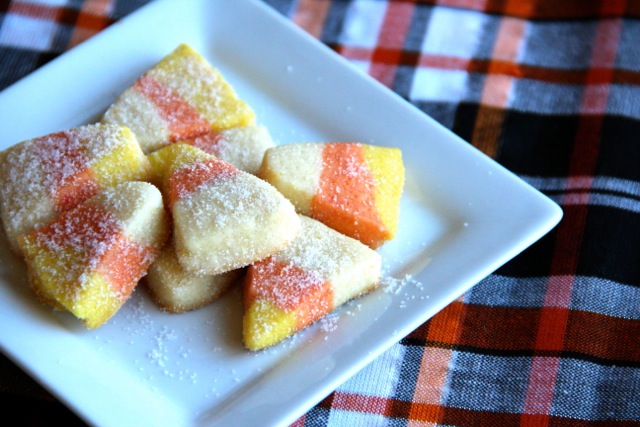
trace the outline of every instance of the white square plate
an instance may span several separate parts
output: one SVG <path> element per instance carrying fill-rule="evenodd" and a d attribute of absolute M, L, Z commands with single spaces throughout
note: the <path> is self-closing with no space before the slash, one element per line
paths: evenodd
<path fill-rule="evenodd" d="M 191 45 L 217 66 L 238 92 L 256 111 L 259 122 L 268 126 L 276 142 L 352 140 L 402 148 L 408 172 L 398 237 L 381 249 L 387 276 L 400 279 L 413 275 L 402 287 L 384 286 L 273 348 L 254 354 L 243 349 L 241 339 L 241 294 L 237 288 L 206 308 L 177 316 L 160 312 L 141 289 L 108 324 L 94 331 L 85 330 L 72 316 L 42 307 L 28 291 L 24 264 L 10 253 L 5 241 L 0 242 L 0 345 L 5 353 L 89 423 L 102 426 L 144 425 L 165 426 L 252 425 L 285 425 L 292 422 L 373 359 L 555 226 L 562 216 L 558 206 L 405 101 L 360 72 L 265 5 L 256 1 L 193 0 L 181 1 L 160 0 L 150 4 L 0 93 L 0 150 L 22 140 L 97 120 L 114 98 L 147 69 L 183 41 Z"/>

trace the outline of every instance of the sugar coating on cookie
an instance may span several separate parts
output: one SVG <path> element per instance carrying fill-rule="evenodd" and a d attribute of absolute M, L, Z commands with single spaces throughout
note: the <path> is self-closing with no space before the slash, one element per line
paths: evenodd
<path fill-rule="evenodd" d="M 182 313 L 204 307 L 220 297 L 228 288 L 240 280 L 244 271 L 239 269 L 216 275 L 197 275 L 184 270 L 175 253 L 174 245 L 170 243 L 165 246 L 161 253 L 151 266 L 145 279 L 146 287 L 155 303 L 164 310 L 173 313 Z"/>
<path fill-rule="evenodd" d="M 132 132 L 126 127 L 99 124 L 83 126 L 43 136 L 22 142 L 5 150 L 0 157 L 0 214 L 8 240 L 13 250 L 18 254 L 17 235 L 27 233 L 55 218 L 59 214 L 90 198 L 106 188 L 129 180 L 147 180 L 150 172 L 148 160 L 142 152 Z"/>
<path fill-rule="evenodd" d="M 106 190 L 72 209 L 61 214 L 53 221 L 30 233 L 20 236 L 18 240 L 27 264 L 31 288 L 41 300 L 57 308 L 67 310 L 83 321 L 84 325 L 91 329 L 99 327 L 115 314 L 129 297 L 140 279 L 159 253 L 169 234 L 169 224 L 160 193 L 153 185 L 141 182 L 127 182 Z"/>
<path fill-rule="evenodd" d="M 207 153 L 202 150 L 184 143 L 177 143 L 158 150 L 152 153 L 147 156 L 150 166 L 150 172 L 149 181 L 161 189 L 161 191 L 168 197 L 169 182 L 172 176 L 181 168 L 192 163 L 205 162 L 215 157 Z"/>
<path fill-rule="evenodd" d="M 175 249 L 178 259 L 185 270 L 195 273 L 213 275 L 243 267 L 283 249 L 297 234 L 300 222 L 292 204 L 271 185 L 260 179 L 187 144 L 174 144 L 160 150 L 150 157 L 157 181 L 161 183 L 165 198 L 173 216 Z"/>
<path fill-rule="evenodd" d="M 265 259 L 252 264 L 248 269 L 243 288 L 244 313 L 243 324 L 243 337 L 245 346 L 251 350 L 259 350 L 276 344 L 329 313 L 349 300 L 357 297 L 375 288 L 381 277 L 381 258 L 379 254 L 365 245 L 334 230 L 311 218 L 301 216 L 301 229 L 294 241 L 283 250 Z"/>
<path fill-rule="evenodd" d="M 131 87 L 127 88 L 109 108 L 102 119 L 102 123 L 113 123 L 129 126 L 137 136 L 144 152 L 148 153 L 174 142 L 206 137 L 221 130 L 234 127 L 252 125 L 255 121 L 255 113 L 245 102 L 240 99 L 233 88 L 218 70 L 209 64 L 206 59 L 186 44 L 182 44 L 141 76 Z"/>
<path fill-rule="evenodd" d="M 257 174 L 262 162 L 265 151 L 275 145 L 267 129 L 263 126 L 242 126 L 223 130 L 219 132 L 206 134 L 184 142 L 192 145 L 214 156 L 219 159 L 232 164 L 239 169 L 252 174 Z"/>
<path fill-rule="evenodd" d="M 400 149 L 345 142 L 341 143 L 303 143 L 278 146 L 266 151 L 259 175 L 292 201 L 298 212 L 312 217 L 349 236 L 357 239 L 375 249 L 394 237 L 398 227 L 400 200 L 404 184 L 404 168 Z"/>

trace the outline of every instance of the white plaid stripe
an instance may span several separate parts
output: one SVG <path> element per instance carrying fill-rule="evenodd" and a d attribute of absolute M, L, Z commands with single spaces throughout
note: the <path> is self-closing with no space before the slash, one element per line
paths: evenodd
<path fill-rule="evenodd" d="M 328 425 L 334 426 L 365 427 L 385 427 L 389 426 L 387 418 L 381 415 L 350 411 L 346 411 L 337 409 L 332 409 L 328 418 Z"/>
<path fill-rule="evenodd" d="M 592 194 L 578 193 L 570 193 L 563 195 L 549 195 L 549 197 L 557 203 L 567 206 L 576 205 L 582 205 L 603 206 L 640 213 L 640 202 L 636 200 L 632 200 L 627 198 L 613 195 Z"/>
<path fill-rule="evenodd" d="M 472 407 L 477 410 L 496 412 L 516 413 L 521 412 L 526 392 L 526 376 L 531 368 L 531 357 L 503 357 L 454 351 L 450 363 L 448 379 L 448 383 L 445 387 L 443 396 L 444 404 L 451 407 L 462 408 Z M 448 393 L 449 390 L 464 390 L 464 393 Z"/>
<path fill-rule="evenodd" d="M 522 177 L 535 187 L 543 191 L 562 191 L 562 194 L 550 194 L 549 197 L 564 205 L 578 205 L 585 204 L 597 206 L 604 206 L 640 213 L 640 184 L 636 182 L 612 177 L 595 177 L 591 180 L 581 179 L 580 177 L 572 179 L 550 178 Z M 602 191 L 607 193 L 597 192 Z"/>
<path fill-rule="evenodd" d="M 419 68 L 415 72 L 410 94 L 410 99 L 414 101 L 425 101 L 448 102 L 454 103 L 459 102 L 465 98 L 467 94 L 467 90 L 468 72 L 460 70 L 446 70 L 431 68 Z"/>
<path fill-rule="evenodd" d="M 530 79 L 520 79 L 514 81 L 514 98 L 511 107 L 515 110 L 534 113 L 547 114 L 574 115 L 580 113 L 583 91 L 583 86 L 577 85 L 563 85 L 548 83 Z"/>
<path fill-rule="evenodd" d="M 337 389 L 338 391 L 348 393 L 354 393 L 367 395 L 389 397 L 394 395 L 403 361 L 405 352 L 405 347 L 398 344 L 396 344 L 388 350 L 349 380 Z"/>
<path fill-rule="evenodd" d="M 573 177 L 569 178 L 559 177 L 544 178 L 524 175 L 520 177 L 533 186 L 542 191 L 557 191 L 586 189 L 615 191 L 640 196 L 640 182 L 629 180 L 612 177 Z"/>
<path fill-rule="evenodd" d="M 547 277 L 508 277 L 497 274 L 493 274 L 484 279 L 476 286 L 471 289 L 464 297 L 464 302 L 468 304 L 474 304 L 499 307 L 542 307 L 544 300 L 544 292 L 546 288 Z"/>
<path fill-rule="evenodd" d="M 610 280 L 594 277 L 587 277 L 579 276 L 574 279 L 574 286 L 570 308 L 573 310 L 580 310 L 629 319 L 640 319 L 640 305 L 629 304 L 628 301 L 640 301 L 640 288 L 623 284 Z"/>
<path fill-rule="evenodd" d="M 634 118 L 640 118 L 640 87 L 636 86 L 617 84 L 612 84 L 609 88 L 609 95 L 606 109 L 608 114 L 614 114 Z"/>
<path fill-rule="evenodd" d="M 40 51 L 44 52 L 53 50 L 53 44 L 58 27 L 57 23 L 47 20 L 40 19 L 8 13 L 4 18 L 0 31 L 0 46 L 19 48 Z"/>
<path fill-rule="evenodd" d="M 65 6 L 68 2 L 68 0 L 15 0 L 11 3 L 17 4 L 20 3 L 25 4 L 29 4 L 44 5 L 54 7 L 61 7 Z"/>
<path fill-rule="evenodd" d="M 640 319 L 640 306 L 634 306 L 627 303 L 629 301 L 640 300 L 640 288 L 609 280 L 596 277 L 577 276 L 565 277 L 574 281 L 570 304 L 571 309 L 591 312 L 619 318 Z M 465 303 L 498 307 L 527 307 L 531 308 L 542 307 L 544 303 L 544 295 L 548 281 L 548 277 L 511 277 L 495 274 L 486 278 L 465 295 L 464 299 Z"/>
<path fill-rule="evenodd" d="M 387 5 L 386 2 L 373 0 L 356 0 L 349 5 L 346 15 L 342 34 L 340 35 L 339 42 L 348 46 L 362 47 L 372 49 L 376 47 L 380 30 L 384 17 Z"/>
<path fill-rule="evenodd" d="M 640 51 L 637 47 L 638 42 L 640 39 L 640 22 L 637 20 L 624 20 L 622 26 L 618 50 L 618 54 L 616 60 L 616 68 L 631 70 L 636 71 L 640 71 Z"/>
<path fill-rule="evenodd" d="M 602 365 L 586 361 L 567 358 L 561 360 L 556 381 L 553 405 L 550 409 L 552 415 L 576 419 L 625 420 L 637 422 L 640 418 L 640 370 L 636 368 L 630 368 Z M 582 402 L 578 406 L 575 402 Z"/>
<path fill-rule="evenodd" d="M 557 22 L 548 23 L 544 22 L 529 22 L 527 26 L 526 39 L 523 54 L 519 62 L 523 64 L 560 69 L 589 69 L 591 56 L 591 42 L 595 36 L 597 25 L 591 22 L 587 23 Z M 584 42 L 589 39 L 589 43 Z"/>
<path fill-rule="evenodd" d="M 435 7 L 432 12 L 427 29 L 421 50 L 423 54 L 448 56 L 466 58 L 474 57 L 480 42 L 484 26 L 487 21 L 486 15 L 471 11 L 457 10 L 444 7 Z"/>

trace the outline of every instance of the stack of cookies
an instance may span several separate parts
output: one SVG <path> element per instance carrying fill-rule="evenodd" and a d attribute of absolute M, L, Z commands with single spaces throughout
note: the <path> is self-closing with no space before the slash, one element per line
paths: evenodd
<path fill-rule="evenodd" d="M 27 264 L 31 289 L 42 302 L 77 316 L 89 329 L 99 327 L 114 315 L 141 281 L 159 307 L 174 314 L 194 310 L 213 302 L 231 286 L 242 285 L 244 304 L 244 346 L 252 351 L 269 347 L 296 333 L 348 301 L 376 288 L 381 276 L 381 258 L 375 249 L 394 237 L 398 227 L 399 207 L 404 181 L 404 170 L 400 150 L 351 142 L 313 142 L 276 146 L 266 127 L 256 124 L 256 115 L 218 71 L 188 45 L 181 45 L 141 76 L 107 110 L 100 122 L 24 141 L 0 153 L 0 216 L 11 247 Z"/>

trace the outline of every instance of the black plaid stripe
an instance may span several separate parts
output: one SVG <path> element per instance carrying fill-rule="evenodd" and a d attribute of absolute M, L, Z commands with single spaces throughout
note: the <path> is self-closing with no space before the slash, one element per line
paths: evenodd
<path fill-rule="evenodd" d="M 598 175 L 615 177 L 640 182 L 640 171 L 637 165 L 640 164 L 640 153 L 634 141 L 633 135 L 640 135 L 640 120 L 633 119 L 619 116 L 606 116 L 603 120 L 603 124 L 601 138 L 603 142 L 598 159 L 597 171 Z"/>
<path fill-rule="evenodd" d="M 0 91 L 12 84 L 57 56 L 57 53 L 43 53 L 27 50 L 8 47 L 0 47 L 0 61 L 7 71 L 0 73 Z"/>
<path fill-rule="evenodd" d="M 326 17 L 321 37 L 321 41 L 335 48 L 340 45 L 340 37 L 343 32 L 343 28 L 350 2 L 347 1 L 341 2 L 332 1 Z"/>
<path fill-rule="evenodd" d="M 297 3 L 297 0 L 264 0 L 264 2 L 268 4 L 280 13 L 286 16 L 291 16 Z"/>
<path fill-rule="evenodd" d="M 116 0 L 114 4 L 110 15 L 114 20 L 118 20 L 135 11 L 149 2 L 151 0 Z"/>
<path fill-rule="evenodd" d="M 504 143 L 497 160 L 512 171 L 518 174 L 533 176 L 564 176 L 568 175 L 568 169 L 579 119 L 575 116 L 547 116 L 534 113 L 527 113 L 507 111 L 502 127 L 502 136 Z"/>
<path fill-rule="evenodd" d="M 635 212 L 603 206 L 590 206 L 585 229 L 585 235 L 583 240 L 580 260 L 577 273 L 584 276 L 600 277 L 635 286 L 640 286 L 640 259 L 637 242 L 640 241 L 640 215 Z"/>

